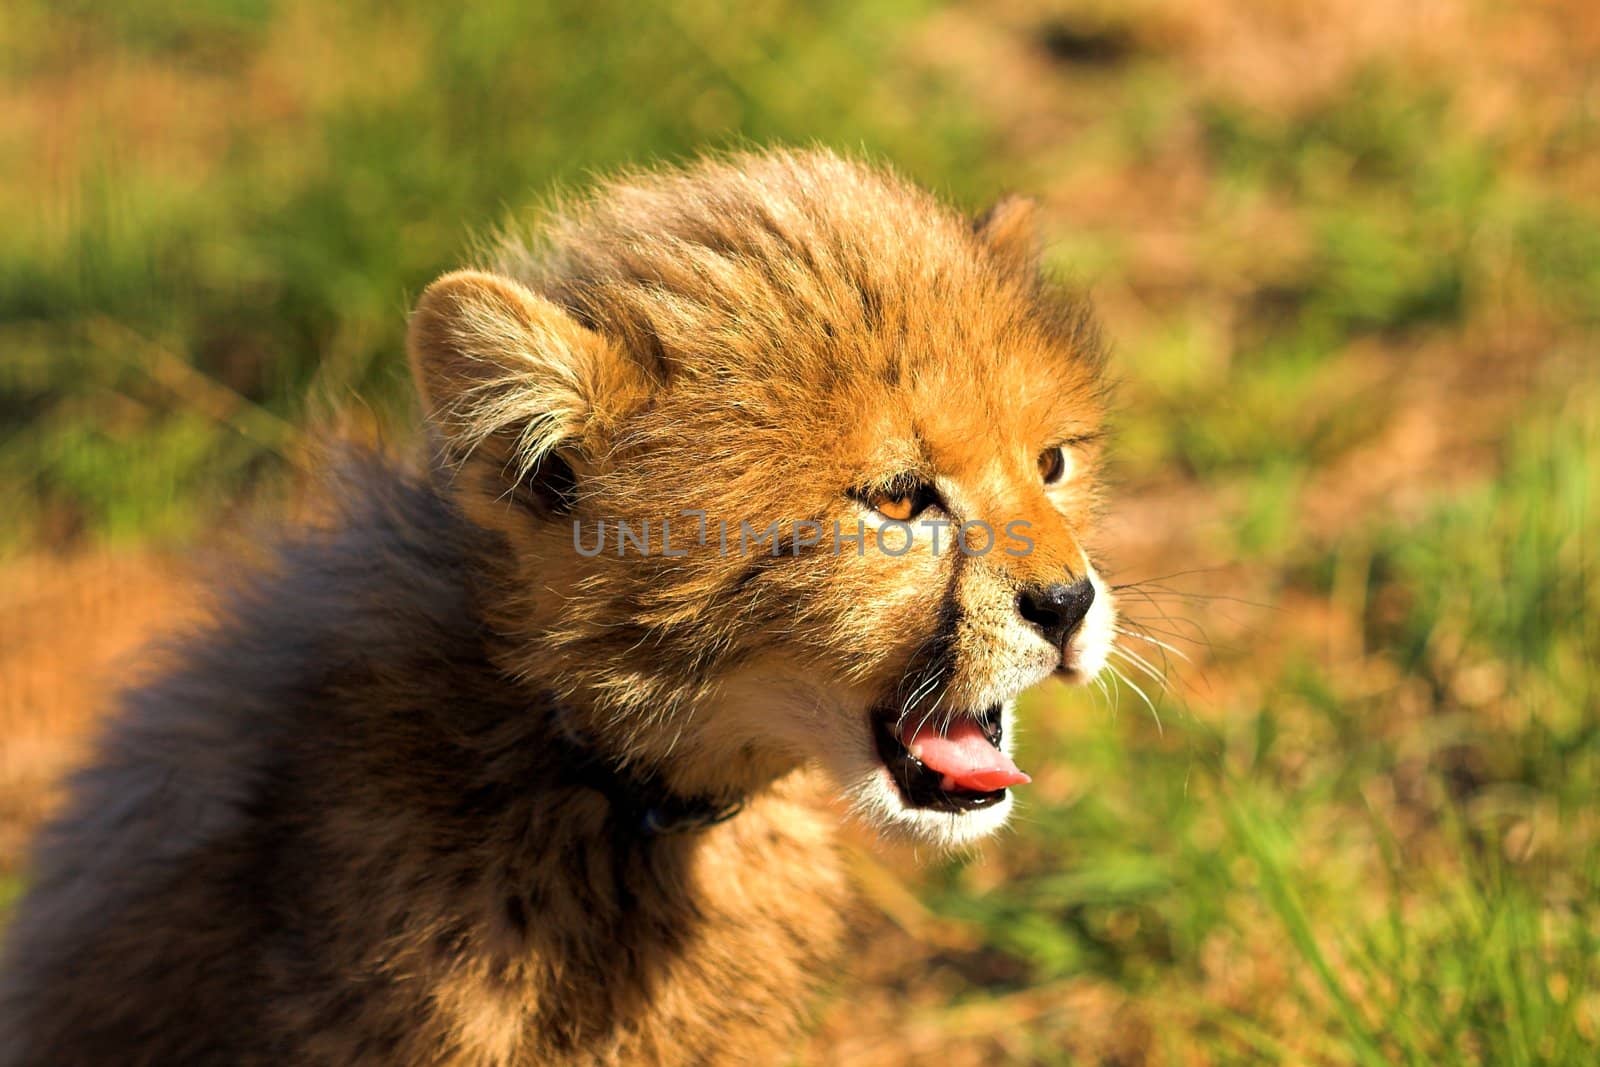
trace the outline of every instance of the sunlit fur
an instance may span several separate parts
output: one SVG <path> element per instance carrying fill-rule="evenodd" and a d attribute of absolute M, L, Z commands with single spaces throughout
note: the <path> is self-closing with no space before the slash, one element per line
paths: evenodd
<path fill-rule="evenodd" d="M 423 470 L 379 457 L 340 482 L 326 524 L 291 536 L 219 600 L 214 620 L 177 644 L 163 673 L 131 692 L 34 856 L 0 967 L 0 1063 L 602 1065 L 776 1063 L 849 924 L 849 896 L 827 809 L 807 792 L 816 776 L 881 833 L 933 846 L 963 846 L 1000 826 L 1014 800 L 963 815 L 910 809 L 888 777 L 868 729 L 873 708 L 909 727 L 1003 706 L 1007 744 L 1015 737 L 1014 697 L 1051 674 L 1086 681 L 1104 666 L 1116 619 L 1107 587 L 1064 651 L 1018 614 L 1019 588 L 1094 574 L 1083 547 L 1093 513 L 1100 424 L 1100 349 L 1080 302 L 1042 279 L 1028 203 L 1010 199 L 973 221 L 887 171 L 822 152 L 739 155 L 668 174 L 632 174 L 504 239 L 474 270 L 445 276 L 420 296 L 408 342 L 430 436 Z M 907 474 L 938 494 L 941 519 L 1026 525 L 1029 553 L 935 551 L 927 528 L 902 555 L 881 552 L 872 489 Z M 578 768 L 608 764 L 688 793 L 744 803 L 737 817 L 698 832 L 644 838 L 624 805 Z M 574 524 L 651 524 L 651 552 L 576 552 Z M 780 554 L 738 551 L 739 523 L 777 531 Z M 692 509 L 733 530 L 730 550 L 697 541 Z M 869 528 L 862 549 L 831 550 L 833 522 Z M 1039 453 L 1068 448 L 1067 477 L 1043 485 Z M 827 540 L 803 549 L 797 521 L 821 522 Z M 662 550 L 661 522 L 673 522 L 673 555 Z"/>
<path fill-rule="evenodd" d="M 1019 584 L 1083 576 L 1090 566 L 1081 546 L 1093 513 L 1101 413 L 1100 346 L 1081 303 L 1041 278 L 1030 206 L 1012 199 L 976 223 L 887 171 L 819 152 L 737 157 L 674 174 L 627 176 L 592 200 L 552 214 L 529 237 L 509 236 L 482 272 L 447 277 L 425 294 L 413 322 L 413 360 L 463 508 L 509 544 L 495 622 L 521 638 L 512 668 L 562 694 L 606 744 L 691 791 L 744 794 L 809 761 L 830 768 L 876 826 L 951 845 L 997 826 L 1004 808 L 956 818 L 904 811 L 872 754 L 866 710 L 931 671 L 941 675 L 906 714 L 958 715 L 1009 699 L 1057 669 L 1060 658 L 1015 611 Z M 697 544 L 692 509 L 737 529 L 812 520 L 850 530 L 873 517 L 848 491 L 905 471 L 936 484 L 959 521 L 1026 522 L 1033 551 L 1023 556 L 932 551 L 927 535 L 904 557 L 825 545 L 776 558 Z M 573 513 L 540 523 L 509 502 L 508 487 L 557 453 L 578 473 Z M 575 553 L 571 519 L 592 536 L 598 522 L 660 525 L 672 521 L 683 557 Z M 1098 672 L 1111 638 L 1111 598 L 1104 586 L 1068 660 L 1080 676 Z M 1056 487 L 1040 484 L 1038 452 L 1068 441 L 1068 477 Z M 764 690 L 762 662 L 784 664 Z"/>

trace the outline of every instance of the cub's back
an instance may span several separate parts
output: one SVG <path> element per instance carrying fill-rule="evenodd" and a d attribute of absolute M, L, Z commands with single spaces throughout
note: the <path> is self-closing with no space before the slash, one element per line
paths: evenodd
<path fill-rule="evenodd" d="M 271 992 L 275 986 L 317 984 L 305 961 L 334 955 L 297 942 L 319 927 L 304 912 L 323 901 L 312 889 L 328 828 L 318 820 L 364 787 L 357 770 L 341 777 L 341 753 L 352 744 L 373 750 L 391 712 L 370 680 L 386 671 L 426 677 L 408 665 L 449 659 L 463 676 L 487 670 L 474 634 L 462 556 L 463 526 L 428 489 L 395 470 L 366 466 L 355 512 L 337 528 L 307 534 L 280 548 L 272 564 L 221 598 L 214 623 L 168 649 L 172 667 L 154 682 L 126 693 L 87 766 L 71 780 L 67 805 L 40 834 L 27 875 L 29 888 L 11 918 L 0 963 L 0 1064 L 274 1062 Z M 409 684 L 410 699 L 423 704 L 443 694 Z M 466 679 L 439 677 L 436 686 L 470 689 Z"/>

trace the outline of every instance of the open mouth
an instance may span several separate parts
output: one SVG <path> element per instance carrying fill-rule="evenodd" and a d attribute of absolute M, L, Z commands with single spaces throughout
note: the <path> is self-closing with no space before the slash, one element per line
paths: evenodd
<path fill-rule="evenodd" d="M 1010 785 L 1027 783 L 1028 777 L 1020 772 L 1001 748 L 1003 732 L 1001 707 L 997 703 L 974 715 L 961 715 L 937 725 L 925 721 L 912 728 L 902 726 L 895 708 L 882 708 L 874 713 L 872 722 L 877 751 L 908 807 L 963 813 L 991 806 L 1003 800 Z"/>

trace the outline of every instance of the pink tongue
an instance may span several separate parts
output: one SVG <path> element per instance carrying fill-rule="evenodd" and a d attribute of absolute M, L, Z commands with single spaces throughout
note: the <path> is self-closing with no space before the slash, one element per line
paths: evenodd
<path fill-rule="evenodd" d="M 957 719 L 946 734 L 941 735 L 935 726 L 926 722 L 902 737 L 902 742 L 911 754 L 928 767 L 944 775 L 941 788 L 977 792 L 987 792 L 1029 782 L 1030 778 L 1019 770 L 1007 755 L 990 743 L 981 726 L 975 719 L 963 716 Z"/>

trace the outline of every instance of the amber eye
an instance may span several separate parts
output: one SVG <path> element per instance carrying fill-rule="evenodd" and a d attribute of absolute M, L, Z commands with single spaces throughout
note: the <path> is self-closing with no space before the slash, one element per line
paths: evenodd
<path fill-rule="evenodd" d="M 913 474 L 902 474 L 876 486 L 852 490 L 849 494 L 859 502 L 872 509 L 889 521 L 906 522 L 938 503 L 937 493 L 932 486 Z"/>
<path fill-rule="evenodd" d="M 915 512 L 915 502 L 913 496 L 907 495 L 893 498 L 880 496 L 873 499 L 872 506 L 880 514 L 893 521 L 909 521 Z"/>
<path fill-rule="evenodd" d="M 1066 472 L 1067 463 L 1064 450 L 1060 445 L 1045 449 L 1039 454 L 1037 462 L 1044 484 L 1053 485 L 1060 481 Z"/>

